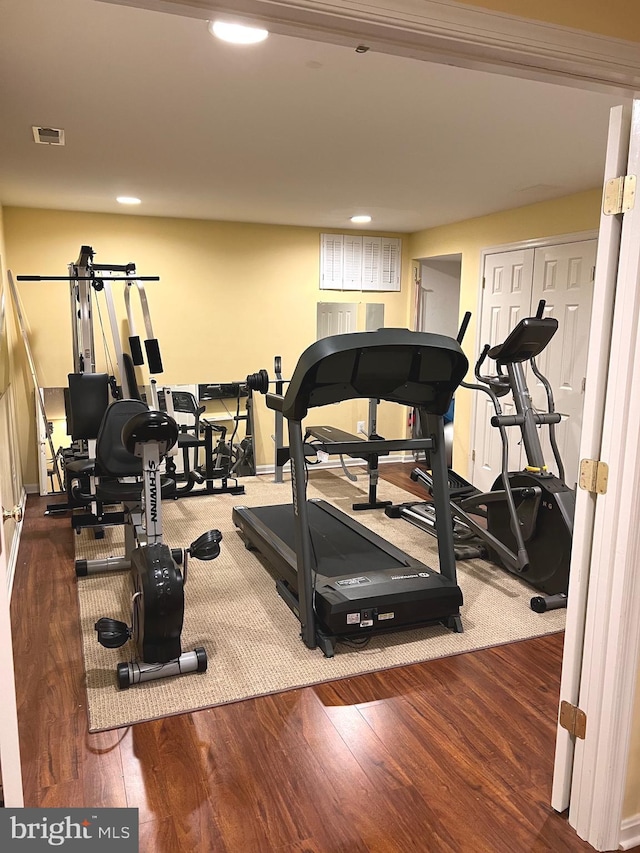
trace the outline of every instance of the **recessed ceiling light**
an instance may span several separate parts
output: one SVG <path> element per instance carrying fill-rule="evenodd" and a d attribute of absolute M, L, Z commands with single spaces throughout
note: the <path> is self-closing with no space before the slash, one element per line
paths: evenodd
<path fill-rule="evenodd" d="M 369 215 L 356 215 L 352 216 L 350 221 L 354 223 L 367 223 L 371 222 L 372 217 Z"/>
<path fill-rule="evenodd" d="M 254 44 L 265 40 L 268 36 L 268 31 L 261 28 L 220 21 L 209 22 L 209 31 L 218 38 L 224 41 L 236 44 Z"/>
<path fill-rule="evenodd" d="M 120 204 L 131 205 L 136 205 L 141 203 L 141 199 L 136 197 L 124 196 L 120 196 L 116 199 Z"/>

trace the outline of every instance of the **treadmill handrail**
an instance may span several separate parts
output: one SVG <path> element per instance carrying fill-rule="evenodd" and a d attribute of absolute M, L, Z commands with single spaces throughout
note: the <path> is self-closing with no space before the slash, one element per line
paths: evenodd
<path fill-rule="evenodd" d="M 429 333 L 387 328 L 371 332 L 359 332 L 329 336 L 313 343 L 300 356 L 284 397 L 282 412 L 285 418 L 301 422 L 311 408 L 351 399 L 374 398 L 423 409 L 429 414 L 444 415 L 449 407 L 455 390 L 467 372 L 468 362 L 460 346 L 453 338 Z"/>

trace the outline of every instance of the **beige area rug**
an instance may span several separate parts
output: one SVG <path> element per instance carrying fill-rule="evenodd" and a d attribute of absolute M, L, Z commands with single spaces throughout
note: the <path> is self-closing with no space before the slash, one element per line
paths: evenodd
<path fill-rule="evenodd" d="M 204 646 L 208 655 L 208 672 L 148 682 L 121 692 L 116 686 L 115 666 L 135 655 L 132 645 L 109 651 L 98 644 L 94 624 L 100 616 L 110 616 L 130 623 L 130 580 L 126 572 L 78 579 L 78 585 L 90 731 L 98 731 L 326 681 L 475 650 L 562 630 L 566 622 L 564 609 L 537 615 L 528 608 L 532 589 L 515 577 L 484 561 L 458 563 L 458 581 L 464 596 L 462 615 L 464 632 L 458 635 L 439 626 L 375 637 L 363 650 L 339 644 L 334 658 L 326 659 L 320 650 L 308 650 L 299 638 L 299 622 L 275 591 L 275 583 L 254 552 L 247 551 L 231 520 L 232 506 L 286 503 L 291 500 L 291 483 L 275 484 L 268 476 L 243 479 L 247 494 L 204 496 L 163 503 L 165 541 L 172 547 L 186 547 L 203 531 L 218 527 L 223 533 L 222 552 L 216 560 L 204 563 L 192 559 L 189 564 L 182 649 Z M 352 513 L 350 504 L 367 498 L 367 478 L 361 474 L 353 484 L 341 474 L 323 471 L 310 473 L 309 496 L 325 498 L 413 556 L 438 569 L 436 540 L 403 520 L 389 518 L 380 510 Z M 76 538 L 76 556 L 88 558 L 122 554 L 123 529 L 107 528 L 105 540 L 96 540 L 86 531 Z M 412 498 L 406 492 L 382 481 L 379 496 L 397 502 Z"/>

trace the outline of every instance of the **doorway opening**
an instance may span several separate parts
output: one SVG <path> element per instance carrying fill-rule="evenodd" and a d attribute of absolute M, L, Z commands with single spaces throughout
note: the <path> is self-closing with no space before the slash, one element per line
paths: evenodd
<path fill-rule="evenodd" d="M 416 261 L 417 286 L 415 326 L 416 331 L 430 332 L 455 337 L 458 332 L 461 279 L 462 253 L 420 259 Z"/>

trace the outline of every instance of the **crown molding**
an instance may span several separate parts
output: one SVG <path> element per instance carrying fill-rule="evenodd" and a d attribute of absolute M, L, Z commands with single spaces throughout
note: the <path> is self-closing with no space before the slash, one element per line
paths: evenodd
<path fill-rule="evenodd" d="M 353 47 L 363 43 L 372 50 L 422 60 L 602 91 L 617 92 L 627 98 L 640 92 L 640 43 L 610 37 L 460 4 L 451 0 L 341 0 L 220 0 L 98 0 L 118 5 L 129 6 L 206 20 L 214 16 L 227 14 L 256 23 L 264 23 L 274 33 Z"/>

